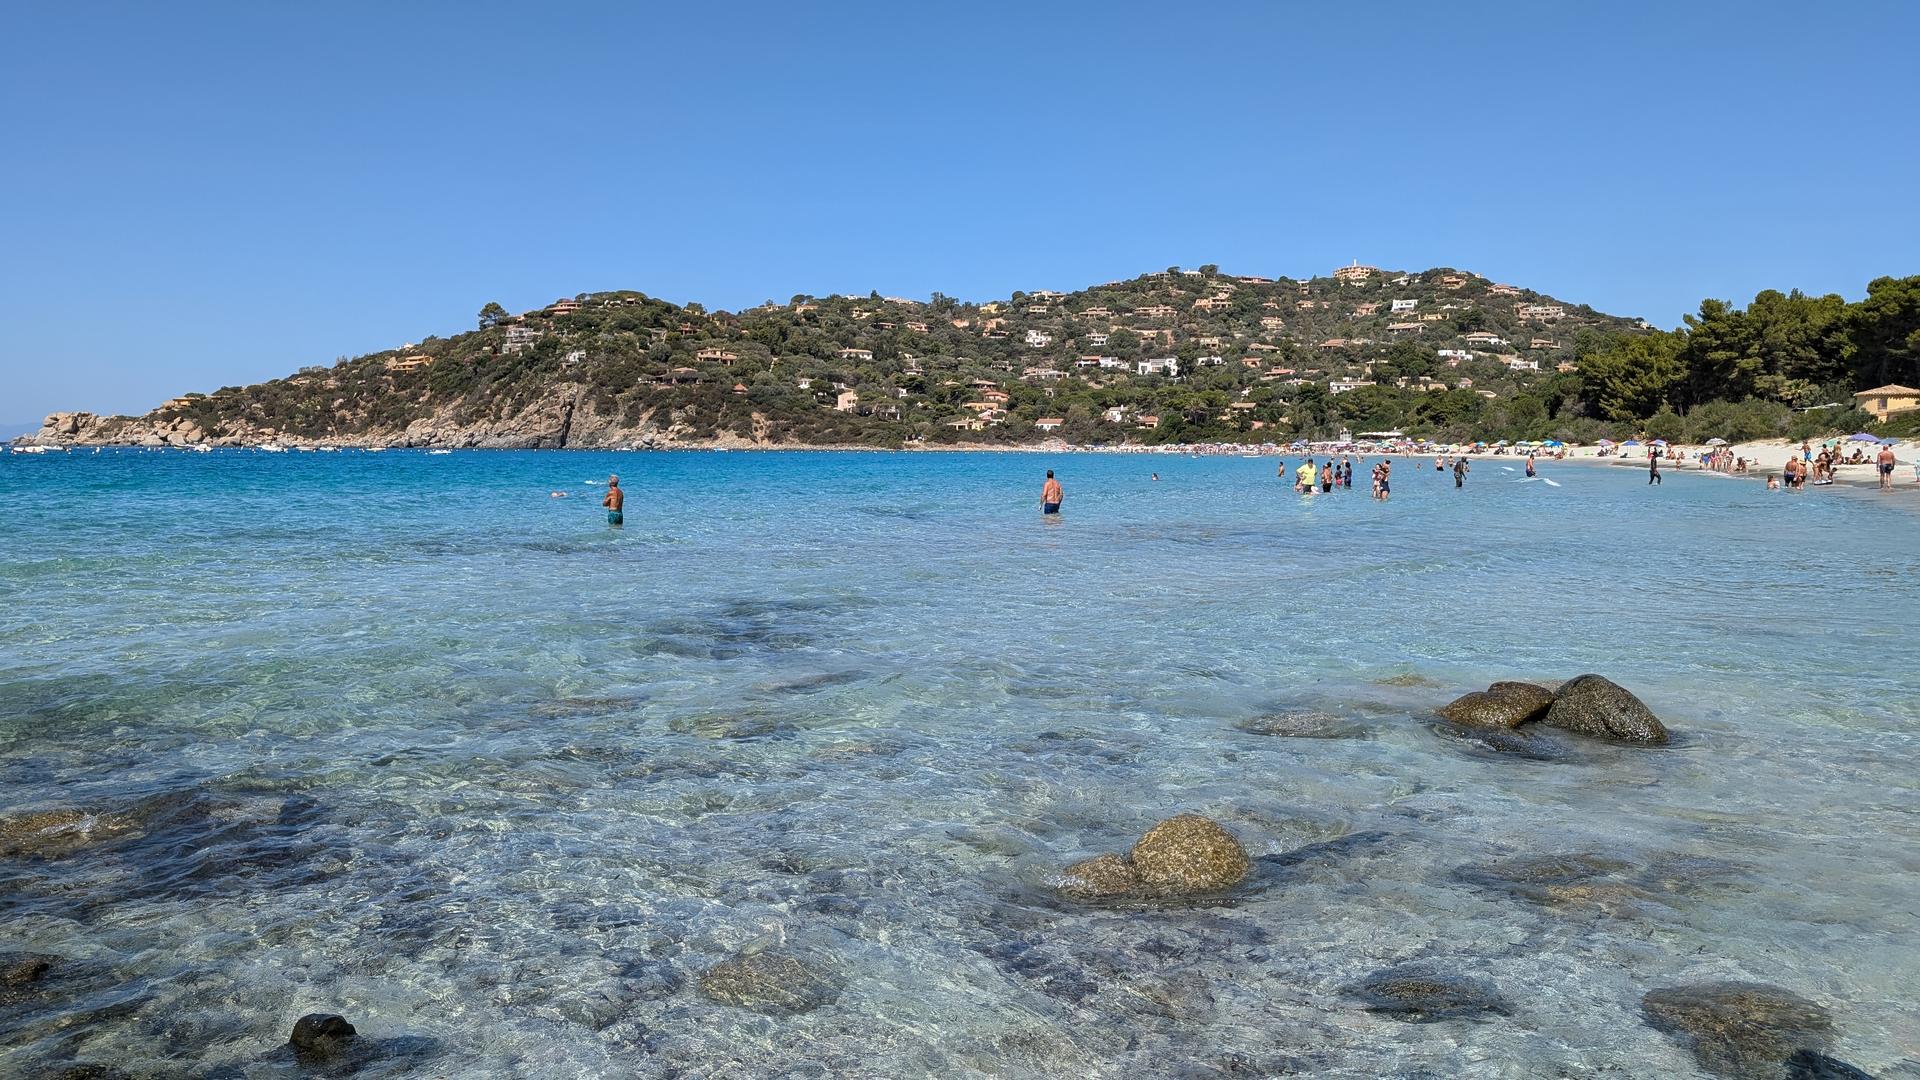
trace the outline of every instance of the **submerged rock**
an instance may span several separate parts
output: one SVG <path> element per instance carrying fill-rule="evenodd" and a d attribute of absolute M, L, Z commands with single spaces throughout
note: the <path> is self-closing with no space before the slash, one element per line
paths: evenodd
<path fill-rule="evenodd" d="M 1537 725 L 1519 729 L 1441 721 L 1430 726 L 1436 734 L 1457 744 L 1476 756 L 1493 755 L 1539 761 L 1564 761 L 1576 756 L 1569 744 L 1571 740 L 1542 730 Z"/>
<path fill-rule="evenodd" d="M 90 845 L 118 837 L 137 830 L 137 824 L 124 816 L 106 813 L 95 813 L 73 808 L 61 808 L 20 813 L 0 817 L 0 857 L 52 859 L 63 857 Z"/>
<path fill-rule="evenodd" d="M 1153 826 L 1132 848 L 1127 858 L 1141 881 L 1149 887 L 1180 893 L 1213 891 L 1233 885 L 1245 878 L 1251 865 L 1247 853 L 1232 833 L 1210 819 L 1196 814 L 1181 814 Z"/>
<path fill-rule="evenodd" d="M 1252 865 L 1246 852 L 1234 835 L 1216 822 L 1201 815 L 1185 813 L 1158 823 L 1140 838 L 1125 857 L 1109 853 L 1076 863 L 1055 879 L 1054 886 L 1067 895 L 1083 898 L 1108 898 L 1126 896 L 1184 896 L 1216 892 L 1234 886 L 1246 877 Z"/>
<path fill-rule="evenodd" d="M 1611 889 L 1630 889 L 1617 877 L 1634 867 L 1628 862 L 1590 853 L 1567 853 L 1548 855 L 1530 855 L 1458 867 L 1453 874 L 1458 880 L 1540 903 L 1551 903 L 1585 899 L 1597 899 Z"/>
<path fill-rule="evenodd" d="M 700 975 L 697 983 L 703 996 L 719 1003 L 772 1015 L 794 1015 L 812 1011 L 836 1001 L 843 987 L 838 979 L 820 968 L 818 962 L 791 951 L 769 950 L 735 957 L 717 964 Z"/>
<path fill-rule="evenodd" d="M 46 954 L 30 953 L 0 953 L 0 987 L 17 988 L 40 982 L 62 958 Z"/>
<path fill-rule="evenodd" d="M 1416 673 L 1408 672 L 1376 680 L 1379 685 L 1401 688 L 1430 687 L 1442 685 L 1439 681 L 1427 676 Z"/>
<path fill-rule="evenodd" d="M 1494 986 L 1486 982 L 1436 971 L 1425 965 L 1409 964 L 1379 971 L 1347 989 L 1348 995 L 1358 1000 L 1369 1010 L 1412 1022 L 1429 1022 L 1447 1019 L 1507 1013 L 1510 1007 Z"/>
<path fill-rule="evenodd" d="M 1635 695 L 1598 674 L 1583 674 L 1563 685 L 1555 695 L 1544 719 L 1547 724 L 1587 736 L 1648 745 L 1665 745 L 1670 739 L 1664 725 Z"/>
<path fill-rule="evenodd" d="M 1438 714 L 1457 724 L 1506 728 L 1512 728 L 1543 717 L 1555 701 L 1553 692 L 1532 683 L 1506 681 L 1493 683 L 1487 690 L 1467 694 L 1440 708 Z"/>
<path fill-rule="evenodd" d="M 1656 989 L 1643 996 L 1642 1011 L 1649 1025 L 1666 1034 L 1683 1037 L 1702 1068 L 1716 1075 L 1739 1078 L 1777 1078 L 1785 1075 L 1788 1061 L 1803 1051 L 1824 1051 L 1832 1038 L 1832 1021 L 1826 1009 L 1784 989 L 1756 983 L 1719 982 Z"/>
<path fill-rule="evenodd" d="M 358 1034 L 356 1028 L 342 1016 L 335 1014 L 315 1014 L 304 1015 L 297 1021 L 288 1042 L 298 1057 L 304 1061 L 327 1061 L 341 1057 L 351 1050 Z"/>
<path fill-rule="evenodd" d="M 668 723 L 668 729 L 674 733 L 692 735 L 707 739 L 736 741 L 763 738 L 778 738 L 790 736 L 795 732 L 792 725 L 769 715 L 759 714 L 739 715 L 711 715 L 675 718 Z"/>
<path fill-rule="evenodd" d="M 1349 738 L 1364 735 L 1365 731 L 1330 713 L 1311 710 L 1292 710 L 1265 714 L 1243 720 L 1235 725 L 1238 730 L 1253 734 L 1297 738 Z"/>
<path fill-rule="evenodd" d="M 1143 886 L 1140 878 L 1125 857 L 1110 852 L 1070 865 L 1062 874 L 1059 883 L 1060 890 L 1070 895 L 1082 897 L 1103 898 L 1121 896 L 1138 891 Z"/>
<path fill-rule="evenodd" d="M 1875 1080 L 1872 1075 L 1847 1063 L 1812 1050 L 1801 1049 L 1788 1059 L 1786 1070 L 1786 1080 Z"/>

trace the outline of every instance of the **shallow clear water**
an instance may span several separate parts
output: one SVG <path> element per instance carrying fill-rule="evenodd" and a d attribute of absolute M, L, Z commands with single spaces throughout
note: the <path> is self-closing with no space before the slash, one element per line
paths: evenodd
<path fill-rule="evenodd" d="M 1304 500 L 1281 489 L 1273 460 L 1075 455 L 113 452 L 0 458 L 0 813 L 68 806 L 114 815 L 120 831 L 65 853 L 0 858 L 0 948 L 58 954 L 73 963 L 37 992 L 0 1003 L 0 1073 L 71 1059 L 250 1076 L 293 1070 L 271 1054 L 301 1013 L 340 1011 L 384 1050 L 360 1075 L 765 1075 L 1690 1075 L 1694 1060 L 1640 1019 L 1639 996 L 1656 986 L 1729 977 L 1778 984 L 1832 1009 L 1838 1056 L 1877 1071 L 1920 1060 L 1915 764 L 1920 550 L 1912 509 L 1846 493 L 1779 494 L 1726 478 L 1554 465 L 1555 489 L 1481 461 L 1465 489 L 1404 461 L 1385 505 L 1358 491 Z M 1563 740 L 1553 761 L 1503 754 L 1435 730 L 1431 708 L 1497 678 L 1560 679 L 1600 671 L 1639 693 L 1681 738 L 1663 751 Z M 1057 898 L 1048 875 L 1184 809 L 1215 816 L 1257 857 L 1252 881 L 1212 904 L 1097 907 Z M 1413 959 L 1495 984 L 1510 1015 L 1415 1025 L 1362 1009 L 1347 989 L 1370 972 Z M 841 987 L 833 1002 L 801 1015 L 765 1016 L 702 997 L 697 976 L 738 951 L 800 949 Z M 1618 860 L 1601 889 L 1549 898 L 1491 886 L 1471 869 L 1508 856 L 1577 852 Z M 1294 708 L 1337 714 L 1342 738 L 1262 736 L 1239 725 Z M 625 529 L 605 526 L 594 481 L 615 470 L 629 490 Z M 1068 489 L 1061 519 L 1036 514 L 1041 469 L 1053 466 Z"/>

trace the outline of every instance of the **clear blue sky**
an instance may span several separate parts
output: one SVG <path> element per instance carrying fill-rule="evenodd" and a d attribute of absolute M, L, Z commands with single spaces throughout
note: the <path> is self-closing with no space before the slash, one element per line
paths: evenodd
<path fill-rule="evenodd" d="M 623 287 L 729 309 L 806 291 L 992 297 L 1023 288 L 1070 288 L 1176 264 L 1273 275 L 1323 273 L 1351 258 L 1386 267 L 1456 266 L 1670 326 L 1706 295 L 1744 301 L 1767 286 L 1859 295 L 1874 275 L 1920 273 L 1920 122 L 1913 85 L 1920 4 L 1847 4 L 855 4 L 689 5 L 674 11 L 629 4 L 12 4 L 0 49 L 0 424 L 35 419 L 54 408 L 141 412 L 173 394 L 287 374 L 297 367 L 465 329 L 488 299 L 518 311 L 583 291 Z"/>

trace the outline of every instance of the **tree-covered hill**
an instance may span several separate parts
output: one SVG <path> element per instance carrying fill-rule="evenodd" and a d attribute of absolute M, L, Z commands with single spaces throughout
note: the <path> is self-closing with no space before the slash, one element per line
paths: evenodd
<path fill-rule="evenodd" d="M 805 295 L 735 313 L 674 304 L 633 292 L 586 293 L 516 316 L 489 302 L 473 330 L 313 368 L 257 385 L 184 395 L 137 419 L 58 414 L 41 436 L 52 441 L 203 443 L 301 442 L 392 445 L 533 446 L 733 443 L 896 446 L 914 442 L 1018 443 L 1053 435 L 1077 442 L 1273 441 L 1389 428 L 1438 438 L 1555 436 L 1578 440 L 1679 419 L 1722 400 L 1741 404 L 1743 423 L 1789 428 L 1792 407 L 1840 400 L 1870 382 L 1914 380 L 1917 279 L 1881 279 L 1863 303 L 1764 292 L 1745 313 L 1711 300 L 1689 327 L 1673 333 L 1448 267 L 1410 273 L 1353 266 L 1310 280 L 1235 276 L 1209 266 L 1161 271 L 1068 293 L 1023 292 L 995 302 Z"/>

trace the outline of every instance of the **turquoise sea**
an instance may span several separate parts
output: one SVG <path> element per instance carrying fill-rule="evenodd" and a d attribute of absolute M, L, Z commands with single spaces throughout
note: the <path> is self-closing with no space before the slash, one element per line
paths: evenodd
<path fill-rule="evenodd" d="M 1402 459 L 1386 504 L 1358 490 L 1302 500 L 1274 478 L 1276 458 L 1005 454 L 459 452 L 109 452 L 0 457 L 0 815 L 83 810 L 51 848 L 0 837 L 0 950 L 58 957 L 44 979 L 0 990 L 0 1075 L 42 1075 L 67 1062 L 111 1063 L 136 1076 L 302 1076 L 280 1046 L 302 1013 L 343 1013 L 371 1048 L 356 1076 L 1640 1077 L 1697 1075 L 1697 1059 L 1642 1018 L 1641 995 L 1658 987 L 1731 979 L 1785 987 L 1832 1013 L 1831 1053 L 1879 1076 L 1920 1071 L 1919 520 L 1904 500 L 1833 491 L 1790 496 L 1722 477 L 1555 464 L 1530 484 L 1503 458 L 1478 459 L 1466 487 Z M 1658 751 L 1563 738 L 1501 750 L 1434 724 L 1433 707 L 1496 679 L 1560 680 L 1591 670 L 1635 690 L 1678 736 Z M 1249 882 L 1205 903 L 1089 905 L 1059 897 L 1050 875 L 1186 809 L 1224 822 L 1256 859 Z M 1419 1023 L 1363 1007 L 1355 983 L 1406 962 L 1496 987 L 1505 1011 Z M 737 1008 L 701 993 L 700 974 L 740 953 L 798 955 L 820 991 L 795 1010 Z M 1590 856 L 1567 881 L 1517 883 L 1502 868 L 1541 854 Z M 597 501 L 611 471 L 629 492 L 624 529 L 608 528 Z M 1043 521 L 1035 504 L 1046 467 L 1066 485 L 1065 513 Z"/>

